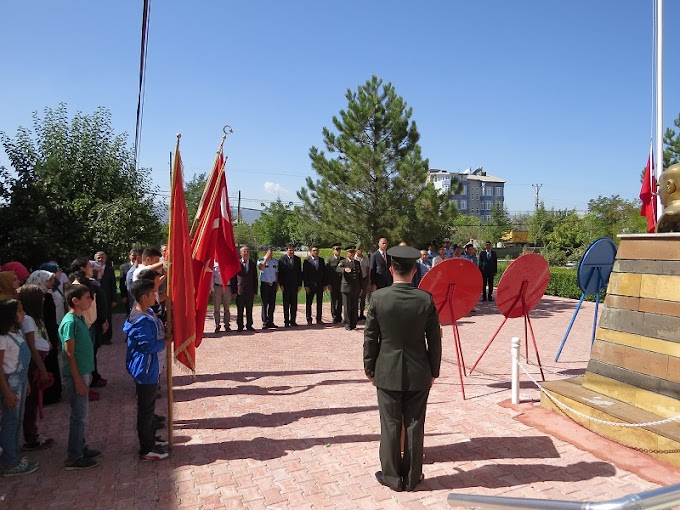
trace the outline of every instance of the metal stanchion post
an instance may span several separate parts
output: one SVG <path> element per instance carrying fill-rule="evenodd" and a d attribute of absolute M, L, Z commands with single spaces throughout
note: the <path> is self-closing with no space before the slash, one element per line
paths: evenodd
<path fill-rule="evenodd" d="M 518 367 L 519 357 L 520 341 L 519 337 L 512 337 L 511 342 L 512 371 L 512 380 L 511 387 L 512 395 L 511 400 L 512 404 L 519 404 L 519 391 L 520 387 L 519 378 L 519 365 Z"/>

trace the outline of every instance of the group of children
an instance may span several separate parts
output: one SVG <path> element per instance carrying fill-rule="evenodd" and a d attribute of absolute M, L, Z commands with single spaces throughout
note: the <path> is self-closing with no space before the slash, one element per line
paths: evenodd
<path fill-rule="evenodd" d="M 129 289 L 135 301 L 123 328 L 127 338 L 126 366 L 136 385 L 137 403 L 137 428 L 140 446 L 139 455 L 142 462 L 168 459 L 167 442 L 156 435 L 156 430 L 164 426 L 163 419 L 155 414 L 160 369 L 158 353 L 166 348 L 165 328 L 152 309 L 156 299 L 160 272 L 148 270 L 142 273 Z M 95 356 L 92 338 L 84 316 L 92 308 L 94 296 L 90 287 L 79 283 L 73 283 L 66 288 L 65 297 L 69 311 L 64 316 L 58 328 L 63 360 L 62 379 L 70 402 L 70 418 L 65 470 L 81 470 L 95 468 L 103 452 L 88 447 L 85 438 L 89 400 L 89 389 L 95 369 Z M 39 468 L 38 462 L 21 456 L 21 437 L 26 399 L 30 398 L 29 367 L 33 369 L 36 361 L 32 356 L 32 348 L 22 332 L 22 324 L 27 317 L 18 295 L 0 300 L 0 410 L 1 414 L 0 427 L 0 468 L 4 477 L 24 475 L 34 472 Z M 52 446 L 53 440 L 43 440 L 39 448 L 30 448 L 32 443 L 26 436 L 23 450 L 42 449 Z M 43 375 L 43 370 L 37 369 L 39 380 Z"/>

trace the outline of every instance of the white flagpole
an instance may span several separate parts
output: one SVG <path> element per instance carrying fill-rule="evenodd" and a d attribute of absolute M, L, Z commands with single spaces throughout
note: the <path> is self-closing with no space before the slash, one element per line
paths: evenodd
<path fill-rule="evenodd" d="M 660 176 L 664 169 L 663 152 L 663 0 L 656 0 L 657 5 L 656 14 L 656 113 L 656 159 L 655 164 L 657 181 L 661 185 Z M 661 215 L 663 208 L 660 201 L 660 197 L 657 194 L 657 222 Z"/>

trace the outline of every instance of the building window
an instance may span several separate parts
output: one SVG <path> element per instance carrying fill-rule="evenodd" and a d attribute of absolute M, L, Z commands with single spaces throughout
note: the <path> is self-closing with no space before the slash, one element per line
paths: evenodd
<path fill-rule="evenodd" d="M 484 200 L 483 203 L 482 208 L 483 206 L 483 210 L 491 210 L 492 206 L 492 202 L 487 200 Z"/>
<path fill-rule="evenodd" d="M 467 195 L 468 193 L 468 188 L 467 184 L 464 184 L 462 188 L 462 195 Z"/>
<path fill-rule="evenodd" d="M 502 197 L 503 195 L 503 187 L 501 186 L 495 188 L 495 195 L 498 197 Z"/>
<path fill-rule="evenodd" d="M 486 185 L 484 189 L 484 196 L 493 196 L 494 192 L 494 188 L 491 186 Z"/>
<path fill-rule="evenodd" d="M 467 210 L 467 200 L 460 200 L 460 210 Z"/>

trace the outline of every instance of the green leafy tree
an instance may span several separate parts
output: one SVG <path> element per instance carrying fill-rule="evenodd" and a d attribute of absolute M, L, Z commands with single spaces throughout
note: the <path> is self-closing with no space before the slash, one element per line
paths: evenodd
<path fill-rule="evenodd" d="M 235 241 L 237 245 L 248 245 L 249 247 L 256 248 L 260 243 L 258 238 L 254 233 L 252 227 L 248 223 L 242 222 L 235 222 L 233 226 Z"/>
<path fill-rule="evenodd" d="M 126 134 L 114 134 L 109 111 L 100 107 L 91 114 L 77 113 L 70 119 L 65 104 L 60 104 L 56 109 L 46 108 L 42 118 L 35 112 L 33 116 L 33 130 L 19 127 L 14 138 L 0 131 L 0 139 L 15 174 L 5 179 L 2 186 L 6 192 L 6 200 L 0 204 L 0 260 L 20 260 L 33 268 L 52 258 L 66 264 L 79 254 L 90 255 L 101 248 L 114 258 L 124 256 L 131 246 L 143 244 L 161 244 L 162 227 L 155 201 L 156 189 L 151 186 L 147 171 L 136 169 L 132 152 L 127 145 Z"/>
<path fill-rule="evenodd" d="M 432 239 L 446 235 L 448 226 L 458 212 L 448 193 L 440 193 L 427 183 L 428 161 L 422 157 L 418 133 L 415 122 L 411 121 L 412 111 L 390 83 L 385 84 L 374 76 L 355 91 L 347 90 L 347 108 L 331 119 L 336 132 L 323 128 L 323 139 L 328 155 L 316 147 L 310 148 L 311 163 L 319 178 L 315 181 L 307 177 L 306 184 L 297 194 L 304 205 L 302 214 L 321 228 L 321 236 L 347 242 L 361 242 L 366 246 L 372 246 L 380 236 L 388 237 L 392 243 L 402 241 L 419 246 Z M 458 187 L 454 181 L 453 192 Z"/>
<path fill-rule="evenodd" d="M 551 248 L 560 250 L 567 254 L 573 253 L 584 245 L 592 241 L 589 230 L 583 228 L 583 219 L 573 210 L 566 212 L 565 216 L 562 217 L 560 221 L 555 224 L 552 231 L 546 235 L 547 245 Z"/>
<path fill-rule="evenodd" d="M 278 246 L 284 246 L 291 240 L 291 234 L 292 220 L 294 215 L 293 210 L 293 206 L 291 203 L 285 204 L 279 197 L 275 202 L 271 202 L 268 206 L 261 204 L 264 208 L 259 218 L 254 222 L 252 227 L 253 233 L 257 236 L 260 243 Z"/>
<path fill-rule="evenodd" d="M 639 215 L 640 205 L 639 200 L 626 200 L 617 195 L 609 197 L 599 196 L 595 199 L 591 199 L 588 204 L 588 213 L 585 218 L 587 222 L 586 226 L 590 230 L 593 240 L 599 237 L 609 237 L 618 243 L 618 234 L 635 233 L 646 233 L 646 218 Z"/>
<path fill-rule="evenodd" d="M 500 242 L 502 235 L 512 229 L 512 223 L 506 208 L 500 205 L 498 205 L 491 210 L 491 218 L 486 227 L 486 237 L 484 241 L 488 240 L 494 243 Z"/>
<path fill-rule="evenodd" d="M 451 225 L 451 238 L 454 243 L 465 245 L 467 243 L 472 240 L 485 240 L 486 236 L 486 227 L 483 226 L 480 218 L 476 216 L 458 215 L 453 221 Z"/>
<path fill-rule="evenodd" d="M 203 172 L 204 173 L 195 174 L 184 186 L 185 200 L 187 208 L 187 214 L 189 221 L 189 225 L 191 226 L 194 220 L 204 190 L 207 183 L 207 173 Z"/>
<path fill-rule="evenodd" d="M 666 132 L 664 133 L 663 142 L 665 146 L 664 153 L 664 169 L 676 163 L 680 162 L 680 134 L 671 128 L 667 128 Z M 676 128 L 680 128 L 680 115 L 673 121 Z M 644 169 L 642 174 L 644 176 Z"/>
<path fill-rule="evenodd" d="M 529 228 L 530 242 L 535 246 L 546 246 L 550 240 L 549 235 L 554 231 L 555 227 L 569 215 L 569 211 L 565 210 L 556 210 L 554 209 L 546 210 L 544 204 L 541 202 L 531 218 Z"/>

